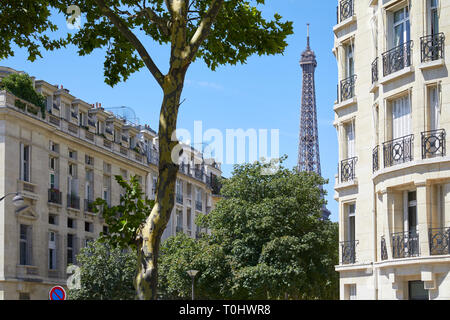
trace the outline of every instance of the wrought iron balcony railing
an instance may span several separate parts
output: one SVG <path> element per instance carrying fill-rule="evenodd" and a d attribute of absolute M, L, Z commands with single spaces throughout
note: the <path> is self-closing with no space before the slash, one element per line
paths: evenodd
<path fill-rule="evenodd" d="M 445 255 L 450 254 L 450 227 L 445 228 L 435 228 L 429 229 L 429 237 L 430 255 Z"/>
<path fill-rule="evenodd" d="M 76 209 L 80 209 L 80 199 L 79 197 L 74 195 L 68 194 L 67 197 L 67 207 Z"/>
<path fill-rule="evenodd" d="M 354 12 L 354 5 L 353 0 L 341 0 L 339 4 L 339 15 L 340 19 L 337 21 L 341 22 L 353 16 Z"/>
<path fill-rule="evenodd" d="M 49 188 L 51 189 L 48 189 L 48 202 L 51 203 L 61 204 L 62 197 L 62 193 L 58 190 L 53 188 Z"/>
<path fill-rule="evenodd" d="M 383 235 L 381 238 L 381 260 L 386 260 L 388 259 L 388 255 L 387 250 L 385 238 Z"/>
<path fill-rule="evenodd" d="M 406 231 L 407 232 L 400 232 L 391 234 L 392 242 L 393 258 L 403 258 L 410 257 L 419 256 L 419 237 L 418 233 Z"/>
<path fill-rule="evenodd" d="M 446 150 L 446 134 L 445 129 L 439 129 L 437 130 L 427 131 L 421 133 L 422 147 L 422 159 L 429 158 L 437 156 L 445 156 Z"/>
<path fill-rule="evenodd" d="M 412 39 L 409 41 L 404 43 L 382 54 L 383 66 L 383 75 L 386 76 L 395 72 L 403 69 L 411 65 L 411 54 L 413 43 Z"/>
<path fill-rule="evenodd" d="M 357 158 L 358 157 L 353 157 L 341 161 L 340 166 L 340 177 L 341 183 L 351 181 L 353 181 L 355 177 L 355 169 Z"/>
<path fill-rule="evenodd" d="M 374 173 L 379 170 L 379 147 L 378 145 L 373 149 L 372 154 L 373 170 L 373 174 Z"/>
<path fill-rule="evenodd" d="M 426 36 L 420 38 L 421 42 L 421 62 L 428 62 L 433 61 L 444 58 L 445 38 L 444 33 L 440 33 Z"/>
<path fill-rule="evenodd" d="M 413 141 L 415 135 L 411 134 L 406 136 L 389 141 L 383 143 L 383 153 L 384 167 L 389 167 L 401 163 L 407 162 L 413 160 Z"/>
<path fill-rule="evenodd" d="M 340 102 L 345 101 L 354 97 L 355 95 L 355 89 L 356 75 L 353 75 L 349 77 L 340 81 Z"/>
<path fill-rule="evenodd" d="M 344 241 L 340 242 L 342 254 L 341 261 L 342 264 L 352 264 L 356 262 L 356 245 L 358 245 L 359 241 L 360 240 L 354 240 L 350 241 Z"/>
<path fill-rule="evenodd" d="M 372 73 L 372 84 L 373 84 L 378 81 L 378 56 L 372 63 L 372 69 L 371 67 Z"/>

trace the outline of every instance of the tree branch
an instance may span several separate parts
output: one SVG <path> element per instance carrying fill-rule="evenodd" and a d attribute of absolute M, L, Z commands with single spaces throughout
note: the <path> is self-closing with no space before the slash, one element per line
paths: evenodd
<path fill-rule="evenodd" d="M 206 14 L 201 21 L 189 44 L 187 47 L 185 60 L 189 64 L 195 56 L 200 46 L 210 33 L 212 24 L 213 24 L 220 10 L 224 0 L 213 0 Z"/>
<path fill-rule="evenodd" d="M 125 22 L 123 22 L 121 18 L 105 4 L 104 0 L 95 0 L 101 11 L 118 29 L 125 38 L 135 47 L 143 61 L 158 83 L 162 89 L 164 80 L 164 76 L 156 65 L 151 57 L 145 48 L 139 40 L 134 34 L 128 27 Z"/>
<path fill-rule="evenodd" d="M 150 21 L 156 24 L 159 28 L 162 33 L 166 36 L 170 36 L 170 30 L 168 25 L 169 23 L 169 21 L 158 15 L 150 8 L 145 8 L 145 11 Z"/>

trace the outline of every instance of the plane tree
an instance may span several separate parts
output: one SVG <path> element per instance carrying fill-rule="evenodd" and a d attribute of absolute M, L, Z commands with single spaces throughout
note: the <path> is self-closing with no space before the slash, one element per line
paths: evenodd
<path fill-rule="evenodd" d="M 111 86 L 126 80 L 133 73 L 146 68 L 162 90 L 163 95 L 158 124 L 159 160 L 155 204 L 137 233 L 138 249 L 137 295 L 141 299 L 155 299 L 157 288 L 157 260 L 161 236 L 169 220 L 174 204 L 175 185 L 178 165 L 171 155 L 178 142 L 175 134 L 181 96 L 188 67 L 197 59 L 203 60 L 212 71 L 221 65 L 244 63 L 252 55 L 271 55 L 283 53 L 287 45 L 286 37 L 293 32 L 292 22 L 283 20 L 279 13 L 268 19 L 264 18 L 261 9 L 265 4 L 264 0 L 75 0 L 7 0 L 0 3 L 0 60 L 14 54 L 14 46 L 27 49 L 31 62 L 42 55 L 42 51 L 60 49 L 70 44 L 76 46 L 80 56 L 88 55 L 97 49 L 105 50 L 104 69 L 105 82 Z M 84 21 L 79 29 L 62 34 L 54 20 L 54 14 L 63 14 L 72 20 L 75 9 L 67 10 L 74 4 L 80 9 Z M 165 73 L 155 62 L 152 48 L 158 45 L 171 47 L 167 57 L 168 69 Z"/>

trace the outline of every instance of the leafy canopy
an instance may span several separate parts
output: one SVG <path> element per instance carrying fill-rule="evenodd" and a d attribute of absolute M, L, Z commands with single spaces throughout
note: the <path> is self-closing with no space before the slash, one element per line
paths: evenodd
<path fill-rule="evenodd" d="M 133 283 L 136 272 L 136 253 L 132 250 L 124 250 L 113 246 L 106 242 L 99 242 L 98 240 L 89 242 L 85 248 L 82 248 L 77 256 L 77 263 L 79 267 L 80 287 L 68 290 L 68 300 L 131 300 L 135 298 L 135 291 Z"/>
<path fill-rule="evenodd" d="M 0 89 L 5 89 L 9 91 L 16 96 L 22 99 L 32 103 L 42 109 L 45 108 L 45 97 L 41 94 L 37 92 L 34 88 L 32 80 L 27 74 L 11 73 L 2 79 L 0 83 Z"/>
<path fill-rule="evenodd" d="M 338 228 L 336 223 L 320 220 L 323 201 L 321 187 L 326 181 L 316 174 L 287 169 L 281 166 L 275 174 L 271 175 L 260 174 L 270 165 L 258 162 L 253 164 L 235 165 L 232 178 L 223 180 L 222 198 L 210 214 L 199 217 L 197 222 L 211 230 L 211 236 L 204 236 L 197 242 L 179 235 L 165 242 L 161 251 L 160 265 L 161 289 L 168 298 L 189 298 L 190 280 L 185 271 L 193 268 L 200 271 L 197 276 L 196 291 L 199 298 L 242 299 L 332 299 L 338 298 L 338 276 L 333 267 L 338 263 Z"/>

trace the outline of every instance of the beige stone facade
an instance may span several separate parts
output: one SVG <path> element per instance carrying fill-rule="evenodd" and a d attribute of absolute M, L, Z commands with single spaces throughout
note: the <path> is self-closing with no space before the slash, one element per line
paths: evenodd
<path fill-rule="evenodd" d="M 335 199 L 339 202 L 340 260 L 336 269 L 340 275 L 340 299 L 450 299 L 450 157 L 446 135 L 450 130 L 450 78 L 448 72 L 450 64 L 450 0 L 339 0 L 338 5 L 337 23 L 333 28 L 335 39 L 333 51 L 338 62 L 338 95 L 334 108 L 339 147 L 339 168 L 335 184 Z"/>
<path fill-rule="evenodd" d="M 42 80 L 34 80 L 36 90 L 46 96 L 47 104 L 44 116 L 37 107 L 5 91 L 0 91 L 0 196 L 10 193 L 21 192 L 28 207 L 24 209 L 15 207 L 10 195 L 0 202 L 0 299 L 47 299 L 50 288 L 55 285 L 65 285 L 67 277 L 66 270 L 68 264 L 76 263 L 76 253 L 89 242 L 108 229 L 101 216 L 91 212 L 90 203 L 97 198 L 103 198 L 111 205 L 119 205 L 121 188 L 114 179 L 114 175 L 121 175 L 128 178 L 137 174 L 148 198 L 154 198 L 154 188 L 157 176 L 158 150 L 157 134 L 148 126 L 136 126 L 98 106 L 89 104 L 71 95 L 67 89 L 59 88 Z M 201 230 L 193 222 L 199 213 L 209 213 L 213 206 L 213 193 L 217 193 L 215 178 L 221 175 L 220 164 L 208 159 L 203 159 L 202 154 L 185 145 L 177 185 L 176 205 L 166 230 L 163 235 L 163 240 L 177 232 L 184 232 L 196 238 Z M 0 78 L 16 70 L 0 67 Z"/>

